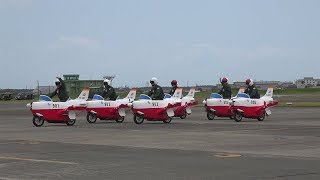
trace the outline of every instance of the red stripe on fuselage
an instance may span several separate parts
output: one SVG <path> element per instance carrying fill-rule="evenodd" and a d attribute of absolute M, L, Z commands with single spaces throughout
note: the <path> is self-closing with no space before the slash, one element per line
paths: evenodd
<path fill-rule="evenodd" d="M 230 106 L 205 106 L 205 108 L 207 111 L 211 111 L 211 109 L 215 110 L 215 112 L 214 112 L 216 116 L 223 117 L 228 117 L 232 116 L 232 110 Z"/>
<path fill-rule="evenodd" d="M 38 113 L 42 115 L 44 120 L 49 121 L 55 121 L 59 122 L 64 121 L 68 121 L 70 120 L 68 116 L 68 112 L 66 110 L 62 109 L 41 109 L 39 110 L 31 110 L 32 114 L 35 115 Z"/>
<path fill-rule="evenodd" d="M 167 112 L 166 114 L 166 109 L 164 108 L 147 108 L 145 109 L 132 109 L 132 112 L 135 114 L 140 114 L 137 112 L 141 112 L 143 113 L 143 117 L 146 119 L 151 120 L 164 120 L 168 119 Z"/>
<path fill-rule="evenodd" d="M 264 111 L 265 113 L 266 106 L 255 106 L 251 107 L 241 106 L 234 106 L 232 107 L 235 112 L 238 109 L 243 110 L 241 111 L 245 111 L 243 113 L 243 117 L 250 118 L 257 118 L 261 116 Z"/>
<path fill-rule="evenodd" d="M 97 113 L 96 116 L 97 118 L 104 119 L 116 119 L 120 118 L 120 116 L 118 112 L 118 108 L 108 108 L 105 107 L 101 108 L 86 108 L 87 112 L 93 111 Z"/>

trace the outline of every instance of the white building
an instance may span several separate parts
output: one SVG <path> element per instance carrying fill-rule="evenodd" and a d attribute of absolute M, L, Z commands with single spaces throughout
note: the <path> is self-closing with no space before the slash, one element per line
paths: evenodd
<path fill-rule="evenodd" d="M 320 79 L 315 79 L 312 77 L 305 77 L 302 79 L 298 79 L 296 82 L 297 88 L 313 87 L 320 86 Z"/>

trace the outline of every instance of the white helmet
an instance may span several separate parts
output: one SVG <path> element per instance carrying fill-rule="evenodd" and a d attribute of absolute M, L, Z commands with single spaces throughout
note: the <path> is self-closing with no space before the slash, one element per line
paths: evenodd
<path fill-rule="evenodd" d="M 153 83 L 157 85 L 158 83 L 158 79 L 156 77 L 152 77 L 154 78 L 151 78 L 150 82 L 152 84 L 151 82 L 155 82 Z"/>
<path fill-rule="evenodd" d="M 55 83 L 56 85 L 60 85 L 60 83 L 61 83 L 59 79 L 56 79 Z"/>
<path fill-rule="evenodd" d="M 251 79 L 247 79 L 246 82 L 247 85 L 252 86 L 254 83 L 255 82 Z"/>
<path fill-rule="evenodd" d="M 103 81 L 104 85 L 111 85 L 111 81 L 108 79 L 106 79 Z"/>

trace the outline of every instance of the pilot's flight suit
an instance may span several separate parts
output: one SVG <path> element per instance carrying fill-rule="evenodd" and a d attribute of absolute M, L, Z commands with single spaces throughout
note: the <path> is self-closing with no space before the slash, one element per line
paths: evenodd
<path fill-rule="evenodd" d="M 61 102 L 66 102 L 69 98 L 68 92 L 66 91 L 66 87 L 64 81 L 60 78 L 59 77 L 60 85 L 54 92 L 53 92 L 48 96 L 51 98 L 55 96 L 56 94 Z"/>
<path fill-rule="evenodd" d="M 172 97 L 178 87 L 175 85 L 174 87 L 173 85 L 168 94 L 170 94 Z"/>
<path fill-rule="evenodd" d="M 222 89 L 217 93 L 219 94 L 224 97 L 222 98 L 224 99 L 231 99 L 232 92 L 231 87 L 228 83 L 223 83 L 222 86 L 223 86 Z"/>
<path fill-rule="evenodd" d="M 164 96 L 164 93 L 162 87 L 161 87 L 158 85 L 153 85 L 151 89 L 148 94 L 148 96 L 149 96 L 154 100 L 163 100 Z"/>
<path fill-rule="evenodd" d="M 117 99 L 117 96 L 115 91 L 113 87 L 108 85 L 109 86 L 106 86 L 102 94 L 102 97 L 105 99 L 109 98 L 109 100 L 114 101 Z"/>
<path fill-rule="evenodd" d="M 253 85 L 252 86 L 248 86 L 244 92 L 245 93 L 249 95 L 251 97 L 249 98 L 255 99 L 259 99 L 260 97 L 260 95 L 257 88 Z"/>

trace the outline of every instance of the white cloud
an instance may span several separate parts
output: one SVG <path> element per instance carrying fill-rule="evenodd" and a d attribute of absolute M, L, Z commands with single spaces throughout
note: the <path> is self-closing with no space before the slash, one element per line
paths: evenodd
<path fill-rule="evenodd" d="M 16 7 L 14 8 L 18 7 L 18 8 L 30 6 L 32 4 L 33 0 L 0 0 L 0 8 L 11 8 Z"/>
<path fill-rule="evenodd" d="M 95 40 L 87 37 L 74 36 L 72 37 L 60 37 L 59 40 L 67 44 L 83 48 L 97 48 L 99 47 L 99 43 Z"/>

